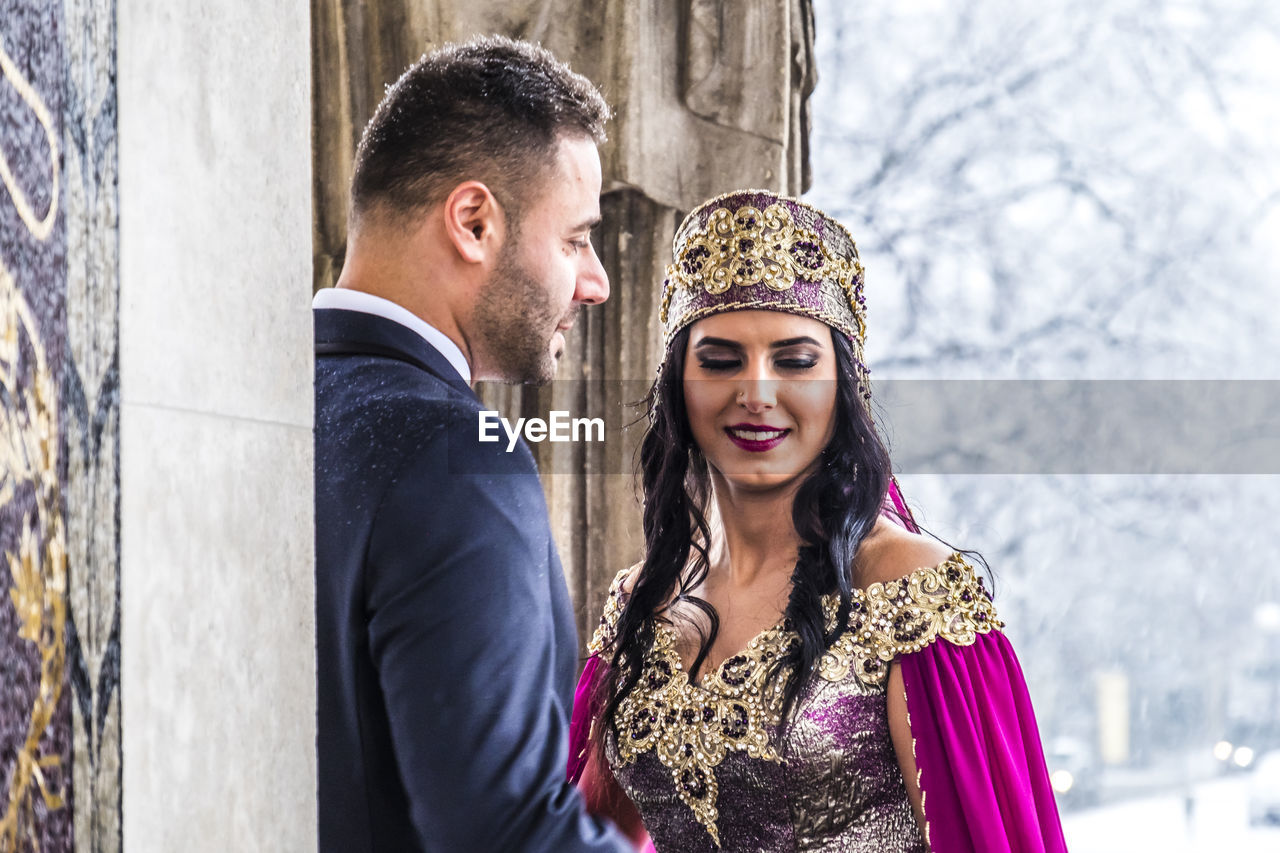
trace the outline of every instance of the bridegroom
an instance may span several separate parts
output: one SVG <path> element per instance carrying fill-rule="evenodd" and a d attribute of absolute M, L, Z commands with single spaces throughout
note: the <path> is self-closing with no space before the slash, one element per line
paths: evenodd
<path fill-rule="evenodd" d="M 376 851 L 618 851 L 629 849 L 616 832 L 591 820 L 565 779 L 567 729 L 577 668 L 574 620 L 533 459 L 523 442 L 510 454 L 504 442 L 478 442 L 479 402 L 468 384 L 477 379 L 542 383 L 552 378 L 578 309 L 607 299 L 609 282 L 588 238 L 599 219 L 601 168 L 597 151 L 609 110 L 596 89 L 541 48 L 500 37 L 444 47 L 421 58 L 390 90 L 366 129 L 356 155 L 345 265 L 336 288 L 316 294 L 315 466 L 320 850 L 329 853 Z"/>

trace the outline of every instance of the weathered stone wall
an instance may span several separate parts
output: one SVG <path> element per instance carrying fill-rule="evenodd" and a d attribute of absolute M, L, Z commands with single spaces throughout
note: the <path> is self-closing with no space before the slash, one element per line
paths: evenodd
<path fill-rule="evenodd" d="M 114 11 L 102 3 L 0 1 L 0 151 L 5 192 L 0 197 L 0 447 L 0 591 L 0 708 L 0 850 L 120 850 L 120 768 L 119 635 L 120 631 L 118 425 L 119 418 L 115 49 Z"/>
<path fill-rule="evenodd" d="M 346 203 L 354 149 L 362 129 L 389 83 L 430 46 L 488 32 L 539 41 L 599 86 L 616 111 L 602 155 L 604 174 L 603 222 L 596 239 L 613 292 L 606 306 L 582 312 L 572 334 L 557 382 L 544 390 L 488 386 L 481 394 L 494 407 L 527 415 L 561 408 L 579 416 L 604 416 L 611 427 L 603 444 L 535 444 L 554 527 L 579 613 L 580 636 L 589 637 L 611 577 L 641 554 L 640 516 L 630 474 L 640 429 L 620 430 L 636 413 L 620 404 L 652 379 L 661 354 L 655 298 L 670 256 L 670 242 L 683 213 L 710 197 L 740 187 L 759 187 L 799 195 L 807 183 L 807 100 L 816 80 L 812 48 L 813 12 L 809 0 L 643 0 L 639 2 L 584 3 L 579 0 L 389 0 L 375 4 L 351 0 L 312 0 L 313 64 L 315 286 L 336 282 L 344 253 Z"/>

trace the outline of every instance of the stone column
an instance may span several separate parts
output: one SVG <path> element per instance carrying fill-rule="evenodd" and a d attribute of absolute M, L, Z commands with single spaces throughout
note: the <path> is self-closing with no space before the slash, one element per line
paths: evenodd
<path fill-rule="evenodd" d="M 119 46 L 122 677 L 124 842 L 131 851 L 303 851 L 316 846 L 312 438 L 312 321 L 310 309 L 310 46 L 306 0 L 260 3 L 213 0 L 194 5 L 155 0 L 119 0 Z"/>
<path fill-rule="evenodd" d="M 816 79 L 812 49 L 812 10 L 809 0 L 646 0 L 603 4 L 568 0 L 489 0 L 363 3 L 358 0 L 313 0 L 316 287 L 332 284 L 340 270 L 345 238 L 346 195 L 355 143 L 383 91 L 410 62 L 431 46 L 488 32 L 539 41 L 598 85 L 616 111 L 602 155 L 605 195 L 597 244 L 613 288 L 608 304 L 581 314 L 556 382 L 544 389 L 484 387 L 481 395 L 496 408 L 529 416 L 561 408 L 577 416 L 604 417 L 611 427 L 603 444 L 535 444 L 552 518 L 578 612 L 581 638 L 590 637 L 609 579 L 641 556 L 640 508 L 631 486 L 633 452 L 642 426 L 623 434 L 620 423 L 636 416 L 618 405 L 643 393 L 661 356 L 654 298 L 670 258 L 670 241 L 684 212 L 710 197 L 743 186 L 800 194 L 807 184 L 807 99 Z"/>

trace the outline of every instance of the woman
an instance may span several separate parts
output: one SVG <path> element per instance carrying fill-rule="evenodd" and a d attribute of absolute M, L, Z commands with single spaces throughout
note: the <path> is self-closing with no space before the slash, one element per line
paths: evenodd
<path fill-rule="evenodd" d="M 862 350 L 864 335 L 863 273 L 852 238 L 840 224 L 800 201 L 747 190 L 711 200 L 690 214 L 677 233 L 660 312 L 668 350 L 649 399 L 650 429 L 641 447 L 646 556 L 615 579 L 578 692 L 570 769 L 594 809 L 609 814 L 639 839 L 646 828 L 658 851 L 747 850 L 936 851 L 1058 851 L 1066 849 L 1025 684 L 982 581 L 963 556 L 918 533 L 891 477 L 889 458 L 872 422 Z"/>

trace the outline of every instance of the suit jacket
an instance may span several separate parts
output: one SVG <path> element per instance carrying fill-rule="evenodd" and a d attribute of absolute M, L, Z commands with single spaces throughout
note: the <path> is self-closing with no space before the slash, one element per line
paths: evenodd
<path fill-rule="evenodd" d="M 510 454 L 503 442 L 478 442 L 479 400 L 444 357 L 413 331 L 385 318 L 345 310 L 317 309 L 315 447 L 319 832 L 321 852 L 390 851 L 616 851 L 626 849 L 619 835 L 585 815 L 578 793 L 566 783 L 567 731 L 577 666 L 573 615 L 532 456 L 523 442 Z"/>

